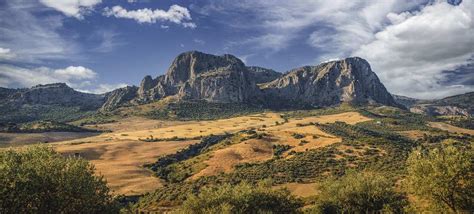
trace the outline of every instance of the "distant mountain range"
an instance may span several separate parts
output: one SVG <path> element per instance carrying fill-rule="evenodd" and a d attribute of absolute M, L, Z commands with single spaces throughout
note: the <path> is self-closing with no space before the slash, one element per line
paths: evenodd
<path fill-rule="evenodd" d="M 124 106 L 131 106 L 149 103 L 168 97 L 172 97 L 176 100 L 199 100 L 214 103 L 232 103 L 247 104 L 264 108 L 308 108 L 334 106 L 343 103 L 350 103 L 359 105 L 370 104 L 377 104 L 410 109 L 415 112 L 431 114 L 440 114 L 469 115 L 473 113 L 472 103 L 474 93 L 455 96 L 439 100 L 425 101 L 399 96 L 392 96 L 380 81 L 366 60 L 356 57 L 323 63 L 316 66 L 306 66 L 294 69 L 284 74 L 269 69 L 252 66 L 247 66 L 237 57 L 230 55 L 217 56 L 196 51 L 182 53 L 177 56 L 165 74 L 157 77 L 146 76 L 139 86 L 128 86 L 100 95 L 78 92 L 63 83 L 40 85 L 27 89 L 14 89 L 0 88 L 0 106 L 1 110 L 0 121 L 29 121 L 41 119 L 46 115 L 61 120 L 73 120 L 95 111 L 108 112 Z"/>
<path fill-rule="evenodd" d="M 470 116 L 474 114 L 474 92 L 470 92 L 464 94 L 456 95 L 436 100 L 424 100 L 411 98 L 403 96 L 394 95 L 395 100 L 399 103 L 403 105 L 412 112 L 417 113 L 421 113 L 433 116 L 448 115 L 455 115 Z"/>

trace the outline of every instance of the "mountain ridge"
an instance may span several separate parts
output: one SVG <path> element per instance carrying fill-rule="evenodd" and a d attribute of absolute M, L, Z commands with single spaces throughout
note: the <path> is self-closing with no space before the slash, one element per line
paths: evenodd
<path fill-rule="evenodd" d="M 428 114 L 442 114 L 469 115 L 473 113 L 472 108 L 456 105 L 451 107 L 446 102 L 434 100 L 433 103 L 423 103 L 418 100 L 410 98 L 403 99 L 399 96 L 392 96 L 371 69 L 370 64 L 364 59 L 357 57 L 350 57 L 345 59 L 326 62 L 313 66 L 305 66 L 293 69 L 284 73 L 280 73 L 273 70 L 256 66 L 247 66 L 238 58 L 229 54 L 218 56 L 197 51 L 189 51 L 179 55 L 174 59 L 166 73 L 155 77 L 148 75 L 144 77 L 139 86 L 129 86 L 121 88 L 102 94 L 91 94 L 77 91 L 62 83 L 39 85 L 29 88 L 14 89 L 0 88 L 0 106 L 5 114 L 0 119 L 2 121 L 7 121 L 20 115 L 20 121 L 29 121 L 35 119 L 44 119 L 41 114 L 51 114 L 66 109 L 67 115 L 76 115 L 80 117 L 83 112 L 99 111 L 104 113 L 113 111 L 120 107 L 135 106 L 154 102 L 167 97 L 174 97 L 170 100 L 198 100 L 214 103 L 232 103 L 247 104 L 264 108 L 318 108 L 338 105 L 342 103 L 365 104 L 377 104 L 409 109 L 413 112 Z M 21 111 L 29 112 L 25 117 Z M 451 100 L 456 100 L 456 96 L 452 96 Z"/>

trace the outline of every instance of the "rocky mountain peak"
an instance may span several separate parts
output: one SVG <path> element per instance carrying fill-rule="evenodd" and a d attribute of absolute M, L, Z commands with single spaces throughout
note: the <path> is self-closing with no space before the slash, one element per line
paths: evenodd
<path fill-rule="evenodd" d="M 181 84 L 193 78 L 195 78 L 200 74 L 210 72 L 218 71 L 223 68 L 232 69 L 240 69 L 245 67 L 244 63 L 236 57 L 228 54 L 220 56 L 213 55 L 200 52 L 196 51 L 190 51 L 178 55 L 172 63 L 167 72 L 165 76 L 165 83 L 173 85 Z"/>
<path fill-rule="evenodd" d="M 260 86 L 270 100 L 279 101 L 285 100 L 286 104 L 289 100 L 293 103 L 302 103 L 313 106 L 325 106 L 336 105 L 342 102 L 359 103 L 377 103 L 394 106 L 399 106 L 377 77 L 366 60 L 358 57 L 345 58 L 346 59 L 327 62 L 316 66 L 306 66 L 291 70 L 281 77 L 271 82 L 262 85 Z"/>
<path fill-rule="evenodd" d="M 123 104 L 136 104 L 145 103 L 171 96 L 184 100 L 205 100 L 209 102 L 234 103 L 255 103 L 259 105 L 266 105 L 270 107 L 290 105 L 328 106 L 336 105 L 342 102 L 361 103 L 377 103 L 394 106 L 399 106 L 380 81 L 366 60 L 356 57 L 322 63 L 316 66 L 306 66 L 294 69 L 284 74 L 269 69 L 253 66 L 248 67 L 238 58 L 229 54 L 218 56 L 195 51 L 191 51 L 180 54 L 176 57 L 165 74 L 154 79 L 150 76 L 146 76 L 136 90 L 131 88 L 119 90 L 109 96 L 110 101 L 105 109 L 112 109 Z"/>

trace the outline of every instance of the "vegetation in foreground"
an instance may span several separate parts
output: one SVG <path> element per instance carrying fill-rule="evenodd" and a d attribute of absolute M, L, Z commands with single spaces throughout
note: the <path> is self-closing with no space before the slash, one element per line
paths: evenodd
<path fill-rule="evenodd" d="M 298 209 L 303 205 L 302 201 L 289 194 L 289 192 L 283 189 L 277 190 L 273 190 L 270 183 L 265 183 L 263 182 L 256 185 L 252 185 L 247 183 L 241 183 L 235 186 L 228 184 L 215 187 L 207 187 L 202 189 L 198 195 L 190 195 L 177 212 L 178 213 L 191 213 L 202 214 L 213 213 L 217 214 L 224 213 L 298 213 Z"/>
<path fill-rule="evenodd" d="M 342 138 L 342 142 L 315 149 L 292 153 L 288 158 L 281 155 L 290 148 L 284 145 L 274 145 L 272 159 L 257 163 L 248 163 L 237 165 L 232 172 L 202 177 L 194 180 L 190 177 L 202 169 L 202 162 L 212 155 L 212 151 L 226 147 L 250 138 L 257 140 L 264 136 L 266 127 L 222 136 L 212 136 L 203 138 L 201 142 L 174 154 L 161 157 L 157 162 L 147 166 L 167 182 L 164 187 L 142 197 L 122 212 L 152 212 L 171 211 L 181 213 L 253 213 L 261 212 L 270 213 L 326 213 L 423 212 L 446 213 L 466 212 L 472 210 L 474 186 L 473 181 L 473 136 L 444 132 L 427 126 L 425 121 L 433 119 L 390 108 L 356 109 L 375 120 L 352 125 L 341 122 L 325 124 L 314 123 L 304 124 L 300 127 L 314 126 L 327 133 Z M 67 164 L 55 164 L 51 162 L 84 161 L 76 158 L 64 158 L 48 149 L 43 148 L 35 152 L 3 152 L 0 156 L 2 162 L 0 175 L 12 182 L 21 181 L 21 176 L 26 176 L 29 183 L 23 185 L 30 186 L 38 184 L 54 189 L 53 194 L 44 194 L 45 188 L 37 192 L 27 188 L 18 189 L 21 185 L 3 185 L 0 193 L 12 192 L 8 197 L 1 197 L 1 213 L 11 211 L 11 206 L 21 206 L 14 203 L 32 203 L 33 210 L 51 210 L 65 213 L 69 213 L 69 204 L 76 209 L 90 213 L 99 212 L 118 212 L 118 207 L 109 193 L 103 180 L 92 175 L 94 169 L 86 162 L 77 169 Z M 287 191 L 272 189 L 270 184 L 284 184 L 289 182 L 318 183 L 316 197 L 297 199 Z M 281 118 L 292 119 L 344 111 L 344 107 L 323 110 L 284 112 Z M 77 182 L 90 184 L 94 187 L 82 188 L 88 197 L 84 199 L 80 196 L 72 203 L 69 195 L 80 194 L 67 187 L 78 186 Z M 400 135 L 405 131 L 418 131 L 423 133 L 419 139 L 411 139 Z M 46 173 L 41 173 L 43 168 L 60 168 Z M 63 184 L 61 191 L 52 187 Z M 160 138 L 150 137 L 150 141 L 160 141 Z M 423 201 L 427 206 L 419 206 L 419 200 Z M 35 195 L 35 200 L 28 200 L 31 194 Z M 35 161 L 35 156 L 45 161 Z M 94 181 L 87 182 L 81 179 L 90 179 Z M 95 198 L 94 202 L 88 201 L 89 198 Z M 69 203 L 67 208 L 63 207 L 65 203 Z M 88 196 L 92 194 L 99 194 L 99 196 Z M 59 181 L 58 177 L 67 178 Z M 10 161 L 19 159 L 25 161 Z M 89 188 L 98 190 L 92 192 Z M 78 172 L 85 169 L 83 174 Z"/>
<path fill-rule="evenodd" d="M 0 213 L 112 213 L 118 212 L 118 207 L 108 188 L 104 179 L 94 175 L 94 167 L 85 160 L 74 157 L 64 157 L 54 151 L 50 148 L 37 146 L 28 148 L 23 151 L 8 150 L 0 152 L 0 196 Z"/>
<path fill-rule="evenodd" d="M 474 152 L 472 146 L 463 147 L 450 145 L 444 146 L 432 149 L 423 148 L 419 148 L 413 151 L 408 159 L 407 169 L 408 173 L 407 180 L 408 188 L 412 193 L 421 198 L 430 201 L 431 209 L 438 212 L 445 212 L 448 210 L 454 213 L 474 210 L 474 166 L 473 162 L 474 158 Z"/>
<path fill-rule="evenodd" d="M 387 213 L 401 213 L 408 203 L 404 195 L 395 191 L 394 182 L 385 177 L 381 173 L 366 172 L 348 172 L 346 175 L 339 178 L 330 178 L 321 183 L 320 188 L 320 194 L 318 194 L 315 206 L 307 211 L 317 213 L 372 213 L 376 212 Z"/>

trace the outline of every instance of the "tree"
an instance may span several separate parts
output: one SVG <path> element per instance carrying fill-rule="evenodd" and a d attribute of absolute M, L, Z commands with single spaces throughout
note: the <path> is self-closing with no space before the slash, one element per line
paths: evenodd
<path fill-rule="evenodd" d="M 274 190 L 267 184 L 260 184 L 256 186 L 246 183 L 242 183 L 234 186 L 226 184 L 220 186 L 208 187 L 202 189 L 198 195 L 190 195 L 178 212 L 183 213 L 251 213 L 297 213 L 299 208 L 302 206 L 302 202 L 291 195 L 287 190 Z"/>
<path fill-rule="evenodd" d="M 405 198 L 400 194 L 394 191 L 394 183 L 380 174 L 372 172 L 350 172 L 338 179 L 330 178 L 323 182 L 319 188 L 321 192 L 318 196 L 316 204 L 312 211 L 316 213 L 371 213 L 385 211 L 400 212 L 406 204 Z"/>
<path fill-rule="evenodd" d="M 0 152 L 0 213 L 108 213 L 117 212 L 114 200 L 110 194 L 106 183 L 102 177 L 94 176 L 94 167 L 85 160 L 73 157 L 64 157 L 47 147 L 41 147 L 37 146 L 28 148 L 24 150 L 8 150 Z"/>
<path fill-rule="evenodd" d="M 474 157 L 474 153 L 472 148 L 462 148 L 449 145 L 429 150 L 419 148 L 413 151 L 410 155 L 407 161 L 408 167 L 407 183 L 410 191 L 421 198 L 427 199 L 431 201 L 435 208 L 456 212 L 462 210 L 470 210 L 474 209 L 474 167 L 473 163 Z"/>

